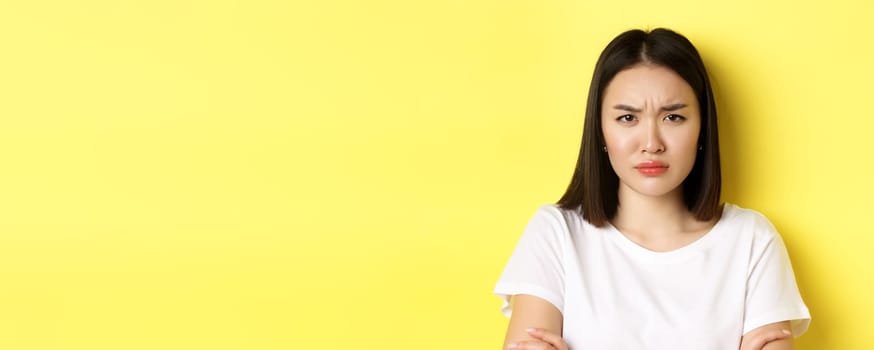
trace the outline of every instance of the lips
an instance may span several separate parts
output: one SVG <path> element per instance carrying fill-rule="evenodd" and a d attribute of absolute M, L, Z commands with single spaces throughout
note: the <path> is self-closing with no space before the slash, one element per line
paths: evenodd
<path fill-rule="evenodd" d="M 635 167 L 640 173 L 646 176 L 656 176 L 666 172 L 669 167 L 666 163 L 661 162 L 657 161 L 648 161 L 637 164 Z"/>

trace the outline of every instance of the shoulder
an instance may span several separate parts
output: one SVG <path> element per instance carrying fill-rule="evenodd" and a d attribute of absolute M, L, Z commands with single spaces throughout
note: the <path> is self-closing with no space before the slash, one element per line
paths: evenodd
<path fill-rule="evenodd" d="M 553 229 L 563 231 L 570 233 L 584 227 L 586 223 L 581 214 L 578 208 L 570 209 L 563 208 L 556 204 L 543 204 L 538 207 L 532 219 L 532 223 L 537 223 L 541 225 L 546 225 Z"/>
<path fill-rule="evenodd" d="M 556 204 L 543 204 L 538 207 L 535 213 L 535 217 L 540 217 L 561 222 L 568 222 L 573 220 L 574 216 L 578 216 L 578 210 L 572 209 L 565 209 Z"/>
<path fill-rule="evenodd" d="M 725 225 L 730 227 L 734 230 L 751 233 L 760 238 L 771 238 L 775 236 L 779 236 L 776 229 L 769 219 L 763 214 L 753 209 L 741 207 L 730 203 L 724 203 L 725 207 L 721 221 L 724 221 Z"/>
<path fill-rule="evenodd" d="M 784 244 L 781 236 L 778 231 L 769 219 L 763 214 L 755 210 L 747 208 L 743 208 L 733 204 L 725 203 L 726 207 L 722 219 L 726 221 L 725 225 L 735 239 L 748 243 L 743 245 L 749 247 L 752 251 L 752 256 L 757 256 L 776 248 L 783 249 Z"/>
<path fill-rule="evenodd" d="M 560 241 L 564 241 L 569 237 L 575 235 L 577 231 L 581 230 L 583 220 L 578 210 L 562 208 L 556 204 L 543 204 L 538 207 L 529 221 L 526 227 L 525 231 L 527 235 L 540 236 L 547 236 L 551 239 L 555 239 Z"/>

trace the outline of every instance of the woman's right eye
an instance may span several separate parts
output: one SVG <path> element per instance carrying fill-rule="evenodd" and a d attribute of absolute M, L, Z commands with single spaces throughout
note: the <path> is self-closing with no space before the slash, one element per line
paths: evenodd
<path fill-rule="evenodd" d="M 627 114 L 625 115 L 619 116 L 616 120 L 620 122 L 628 123 L 631 122 L 635 121 L 635 117 L 633 115 Z"/>

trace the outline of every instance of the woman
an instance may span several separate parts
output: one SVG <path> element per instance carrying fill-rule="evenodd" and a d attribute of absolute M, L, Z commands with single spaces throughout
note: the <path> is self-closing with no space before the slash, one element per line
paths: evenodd
<path fill-rule="evenodd" d="M 811 316 L 798 291 L 785 246 L 772 225 L 759 212 L 719 202 L 721 184 L 716 109 L 707 73 L 696 49 L 684 36 L 663 28 L 650 31 L 632 30 L 621 34 L 608 44 L 597 62 L 589 92 L 581 150 L 573 178 L 566 192 L 556 205 L 542 205 L 527 226 L 494 291 L 505 300 L 503 311 L 510 319 L 504 349 L 606 350 L 623 349 L 718 349 L 769 350 L 792 349 L 792 338 L 806 331 Z"/>

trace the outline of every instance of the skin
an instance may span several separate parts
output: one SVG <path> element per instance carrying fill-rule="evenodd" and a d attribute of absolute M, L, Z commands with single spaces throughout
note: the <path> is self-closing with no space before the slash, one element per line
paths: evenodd
<path fill-rule="evenodd" d="M 701 125 L 700 108 L 692 88 L 674 72 L 662 66 L 639 64 L 617 74 L 606 88 L 602 104 L 602 128 L 611 165 L 621 181 L 618 192 L 620 205 L 611 223 L 630 239 L 643 247 L 655 251 L 669 251 L 688 245 L 706 234 L 719 218 L 708 221 L 697 221 L 683 203 L 682 183 L 693 167 L 698 149 L 698 137 Z M 516 295 L 511 299 L 513 310 L 504 344 L 504 349 L 527 350 L 569 350 L 562 338 L 562 313 L 550 303 L 538 297 L 527 295 Z M 740 350 L 782 350 L 793 349 L 789 321 L 765 325 L 742 335 Z M 643 174 L 637 167 L 644 161 L 657 161 L 668 167 L 662 174 Z"/>
<path fill-rule="evenodd" d="M 602 111 L 602 127 L 611 165 L 620 180 L 619 191 L 619 207 L 612 223 L 629 238 L 642 246 L 655 251 L 669 251 L 695 241 L 708 231 L 717 221 L 700 222 L 687 210 L 682 199 L 682 183 L 692 169 L 698 149 L 698 138 L 701 122 L 698 103 L 693 90 L 684 80 L 671 70 L 659 66 L 639 65 L 616 74 L 605 90 Z M 646 161 L 659 161 L 668 166 L 666 173 L 655 176 L 647 176 L 638 171 L 638 165 Z"/>

